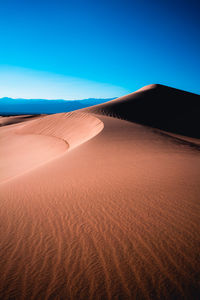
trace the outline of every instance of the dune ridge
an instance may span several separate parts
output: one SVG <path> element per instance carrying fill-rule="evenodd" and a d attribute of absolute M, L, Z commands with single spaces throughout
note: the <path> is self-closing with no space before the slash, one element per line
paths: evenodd
<path fill-rule="evenodd" d="M 199 253 L 200 239 L 200 204 L 199 200 L 200 190 L 200 158 L 199 151 L 187 143 L 176 141 L 173 137 L 147 126 L 125 120 L 123 113 L 117 119 L 115 107 L 113 111 L 115 118 L 108 116 L 113 112 L 102 111 L 97 107 L 79 111 L 80 116 L 75 115 L 71 118 L 68 114 L 43 117 L 34 121 L 6 126 L 0 129 L 2 133 L 9 135 L 5 130 L 18 131 L 20 136 L 32 133 L 60 136 L 72 143 L 72 151 L 66 151 L 53 160 L 0 186 L 0 217 L 2 224 L 0 231 L 0 255 L 1 265 L 0 298 L 21 300 L 80 299 L 100 300 L 104 299 L 175 300 L 198 300 L 200 292 L 200 257 Z M 84 138 L 92 133 L 99 133 L 88 139 Z M 78 144 L 77 139 L 80 135 L 82 143 Z M 89 129 L 87 123 L 94 124 Z M 135 111 L 130 110 L 129 115 Z"/>
<path fill-rule="evenodd" d="M 98 118 L 83 112 L 71 112 L 69 113 L 61 113 L 40 118 L 29 123 L 17 130 L 17 133 L 24 134 L 31 133 L 43 135 L 48 135 L 59 138 L 65 141 L 69 144 L 70 149 L 74 148 L 90 139 L 100 132 L 103 128 L 103 124 Z"/>

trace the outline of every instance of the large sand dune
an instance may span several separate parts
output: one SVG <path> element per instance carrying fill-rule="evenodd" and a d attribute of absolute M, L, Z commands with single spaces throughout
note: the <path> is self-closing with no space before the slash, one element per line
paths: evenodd
<path fill-rule="evenodd" d="M 199 129 L 200 125 L 200 104 L 199 95 L 186 92 L 176 89 L 161 85 L 156 84 L 145 87 L 135 92 L 112 101 L 98 105 L 90 109 L 91 110 L 97 113 L 101 113 L 135 122 L 164 130 L 196 138 L 200 138 L 200 133 Z"/>
<path fill-rule="evenodd" d="M 124 120 L 132 120 L 131 114 L 135 117 L 134 104 L 129 106 L 131 95 L 100 106 L 72 113 L 47 116 L 24 122 L 2 127 L 0 130 L 1 144 L 6 144 L 6 149 L 3 154 L 7 161 L 3 170 L 11 170 L 9 156 L 18 172 L 7 174 L 7 180 L 0 183 L 0 216 L 1 220 L 0 247 L 1 270 L 0 299 L 189 299 L 199 299 L 200 259 L 199 255 L 200 237 L 200 163 L 199 140 L 194 138 L 198 135 L 198 129 L 187 137 L 187 126 L 182 122 L 182 132 L 176 129 L 177 120 L 174 114 L 173 132 L 186 135 L 182 137 L 153 128 L 145 126 Z M 26 171 L 19 171 L 19 155 L 27 157 L 27 148 L 32 158 L 33 152 L 37 153 L 39 163 L 31 165 L 27 158 Z M 136 93 L 138 103 L 141 95 L 141 101 L 152 101 L 145 92 L 156 90 L 154 85 Z M 159 86 L 159 90 L 165 89 L 171 93 L 173 90 Z M 156 128 L 161 128 L 156 120 Z M 187 114 L 183 111 L 181 119 Z M 173 100 L 176 107 L 176 95 Z"/>

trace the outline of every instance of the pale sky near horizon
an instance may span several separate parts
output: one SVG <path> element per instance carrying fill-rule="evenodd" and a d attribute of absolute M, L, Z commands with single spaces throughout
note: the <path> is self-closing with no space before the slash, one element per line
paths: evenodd
<path fill-rule="evenodd" d="M 148 84 L 158 83 L 195 93 L 200 93 L 200 20 L 199 16 L 200 8 L 200 2 L 195 0 L 170 0 L 166 1 L 154 0 L 103 0 L 99 1 L 89 0 L 7 0 L 0 2 L 0 97 L 27 98 L 72 99 L 117 97 L 134 91 Z"/>
<path fill-rule="evenodd" d="M 99 82 L 73 77 L 66 76 L 58 74 L 47 72 L 38 71 L 29 69 L 5 66 L 0 66 L 0 98 L 5 97 L 15 98 L 36 99 L 58 99 L 73 100 L 77 99 L 98 98 L 111 98 L 121 96 L 128 93 L 129 91 L 121 87 L 116 86 L 109 84 Z"/>

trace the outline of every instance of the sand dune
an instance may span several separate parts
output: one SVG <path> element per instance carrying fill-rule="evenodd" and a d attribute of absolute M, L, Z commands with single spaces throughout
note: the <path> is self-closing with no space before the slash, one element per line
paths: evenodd
<path fill-rule="evenodd" d="M 20 124 L 13 126 L 5 126 L 0 133 L 1 144 L 0 153 L 0 183 L 11 179 L 45 163 L 63 154 L 64 151 L 70 150 L 98 134 L 98 132 L 102 130 L 103 124 L 100 120 L 90 115 L 83 113 L 72 113 L 65 114 L 63 113 L 50 116 L 46 116 L 30 118 L 34 120 L 28 121 L 26 118 L 22 119 L 14 117 L 9 117 L 11 124 L 16 122 L 19 119 Z"/>
<path fill-rule="evenodd" d="M 27 121 L 31 119 L 36 119 L 37 116 L 35 115 L 19 115 L 15 116 L 0 116 L 0 126 L 5 126 L 13 124 Z"/>
<path fill-rule="evenodd" d="M 27 137 L 23 147 L 30 145 L 38 154 L 42 149 L 47 155 L 54 142 L 57 156 L 26 172 L 0 184 L 0 216 L 1 220 L 0 245 L 1 272 L 0 291 L 0 298 L 5 299 L 186 299 L 199 299 L 200 285 L 199 253 L 200 239 L 200 154 L 197 140 L 183 140 L 164 132 L 124 120 L 134 112 L 115 108 L 116 101 L 111 101 L 106 107 L 102 106 L 68 114 L 52 115 L 23 123 L 2 127 L 0 131 L 2 138 L 7 137 L 7 150 L 13 146 L 12 139 L 14 132 L 19 139 Z M 69 147 L 66 151 L 57 144 L 58 137 L 67 141 Z M 35 136 L 52 139 L 40 145 Z M 12 157 L 12 150 L 4 152 L 4 156 Z M 14 157 L 11 163 L 17 165 L 18 158 Z M 139 92 L 142 96 L 149 88 Z M 132 96 L 127 96 L 128 103 Z M 126 97 L 121 101 L 122 107 Z M 110 117 L 111 113 L 115 118 Z"/>

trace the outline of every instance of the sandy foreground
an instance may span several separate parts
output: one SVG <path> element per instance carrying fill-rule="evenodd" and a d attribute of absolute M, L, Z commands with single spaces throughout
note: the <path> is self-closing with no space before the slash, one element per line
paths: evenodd
<path fill-rule="evenodd" d="M 193 136 L 172 135 L 161 130 L 124 120 L 122 115 L 118 116 L 111 100 L 112 115 L 109 104 L 79 111 L 32 118 L 12 117 L 8 120 L 1 117 L 0 140 L 0 219 L 1 223 L 0 240 L 0 299 L 153 299 L 199 299 L 200 295 L 200 179 L 200 151 L 199 140 Z M 105 105 L 110 109 L 108 113 Z"/>

